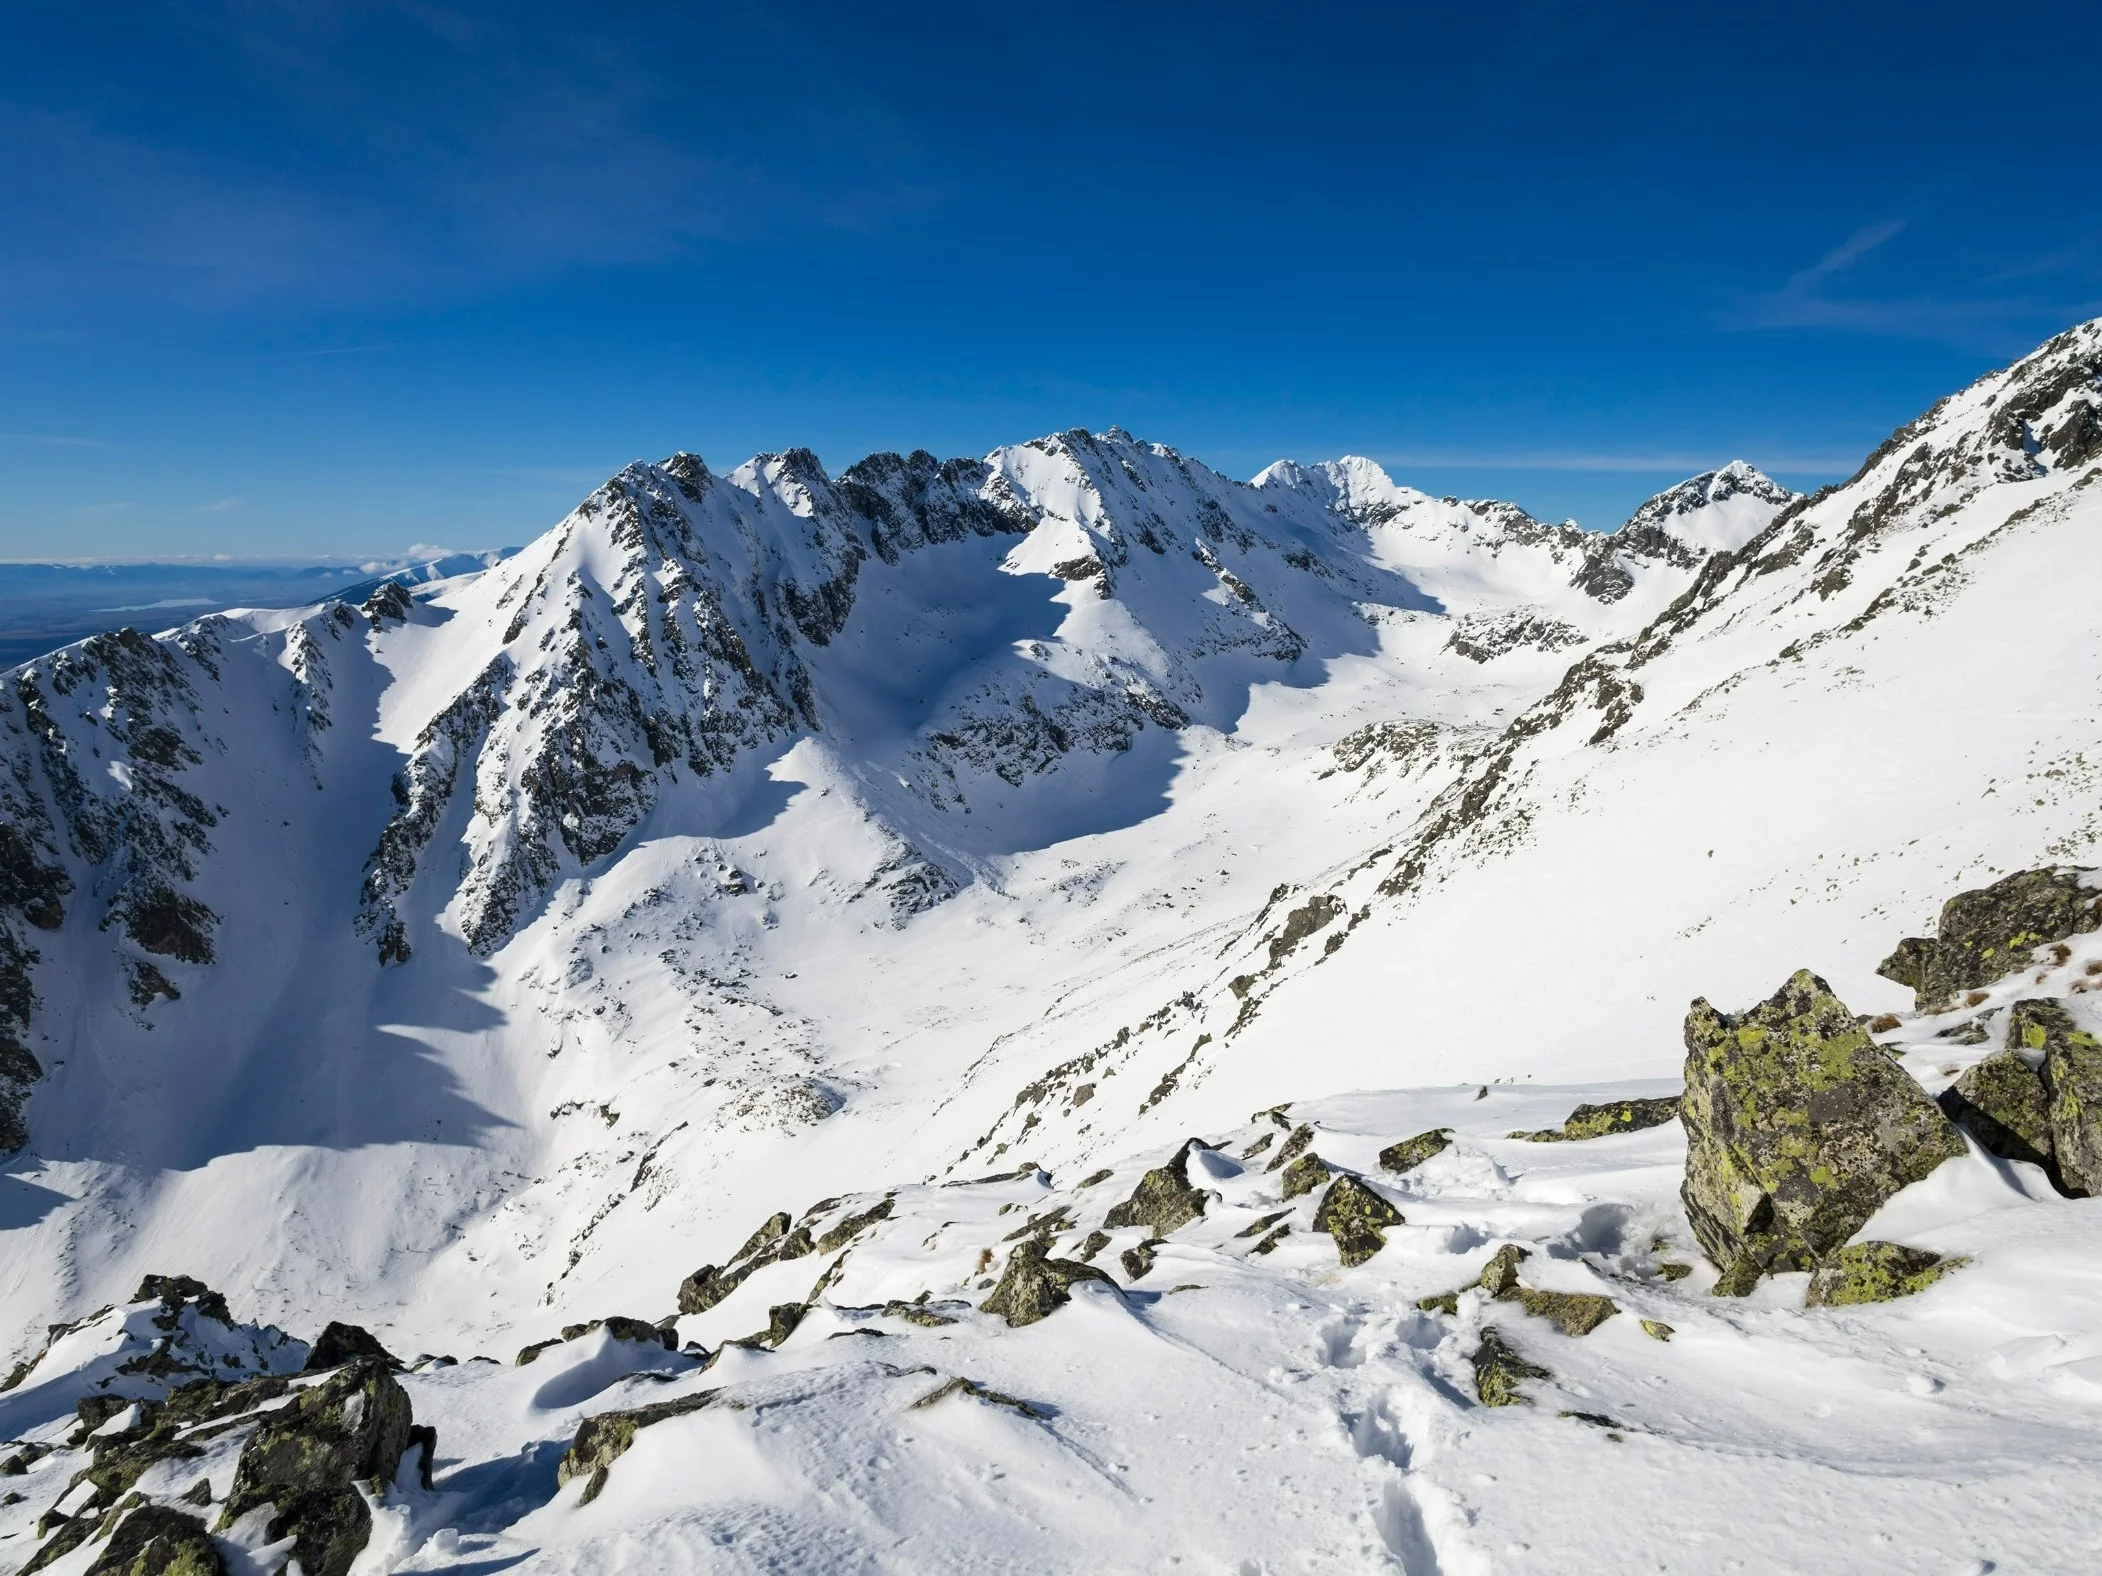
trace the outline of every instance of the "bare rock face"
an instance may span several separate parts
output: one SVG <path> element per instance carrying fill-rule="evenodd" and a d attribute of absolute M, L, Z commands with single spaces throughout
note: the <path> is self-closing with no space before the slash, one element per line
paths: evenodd
<path fill-rule="evenodd" d="M 2042 1084 L 2046 1097 L 2051 1142 L 2062 1188 L 2080 1197 L 2102 1193 L 2102 1042 L 2076 1022 L 2067 1007 L 2058 1001 L 2036 999 L 2017 1002 L 2010 1011 L 2008 1031 L 2010 1048 L 2041 1057 Z"/>
<path fill-rule="evenodd" d="M 1955 895 L 1943 907 L 1936 938 L 1907 938 L 1878 968 L 1879 975 L 1914 989 L 1919 1010 L 1941 1007 L 1963 991 L 1986 987 L 2027 965 L 2036 947 L 2102 926 L 2102 890 L 2094 884 L 2093 873 L 2069 867 L 2049 867 L 2015 873 L 1988 887 Z"/>
<path fill-rule="evenodd" d="M 1115 1283 L 1107 1273 L 1078 1261 L 1048 1257 L 1046 1239 L 1036 1236 L 1022 1241 L 1011 1254 L 1001 1281 L 980 1309 L 1001 1316 L 1010 1326 L 1017 1327 L 1037 1322 L 1070 1300 L 1070 1286 L 1082 1281 L 1096 1281 L 1114 1288 Z"/>
<path fill-rule="evenodd" d="M 307 1576 L 344 1576 L 370 1537 L 371 1514 L 358 1483 L 391 1484 L 409 1441 L 414 1418 L 408 1397 L 383 1363 L 361 1360 L 336 1371 L 328 1380 L 302 1391 L 286 1406 L 265 1416 L 242 1449 L 221 1524 L 226 1527 L 261 1504 L 276 1507 L 267 1534 L 273 1539 L 295 1536 L 294 1554 Z"/>
<path fill-rule="evenodd" d="M 1809 1269 L 1850 1239 L 1888 1197 L 1965 1151 L 1961 1135 L 1938 1106 L 1818 977 L 1803 969 L 1792 976 L 1771 999 L 1739 1014 L 1727 1015 L 1696 999 L 1685 1020 L 1686 1088 L 1681 1114 L 1690 1144 L 1681 1195 L 1695 1234 L 1723 1275 L 1717 1292 L 1742 1296 L 1766 1272 Z"/>
<path fill-rule="evenodd" d="M 2012 1050 L 2001 1050 L 1968 1069 L 1938 1098 L 1944 1112 L 1969 1131 L 1990 1154 L 2041 1166 L 2056 1174 L 2055 1152 L 2044 1084 L 2038 1068 Z"/>
<path fill-rule="evenodd" d="M 1186 1162 L 1192 1150 L 1200 1146 L 1200 1140 L 1190 1139 L 1165 1165 L 1146 1172 L 1129 1199 L 1109 1209 L 1103 1224 L 1111 1230 L 1131 1226 L 1148 1226 L 1156 1237 L 1164 1236 L 1204 1214 L 1209 1195 L 1191 1185 L 1187 1179 Z"/>
<path fill-rule="evenodd" d="M 1889 1301 L 1921 1292 L 1940 1278 L 1969 1261 L 1962 1258 L 1946 1258 L 1932 1251 L 1888 1242 L 1873 1241 L 1845 1246 L 1831 1254 L 1815 1271 L 1806 1295 L 1806 1307 L 1841 1306 Z"/>

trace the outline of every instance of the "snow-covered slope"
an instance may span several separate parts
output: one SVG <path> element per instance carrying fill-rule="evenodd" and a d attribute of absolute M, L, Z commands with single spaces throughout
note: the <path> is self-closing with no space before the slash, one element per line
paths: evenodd
<path fill-rule="evenodd" d="M 545 537 L 482 572 L 299 612 L 211 617 L 160 637 L 103 636 L 13 671 L 0 704 L 0 1116 L 20 1108 L 28 1145 L 0 1174 L 0 1335 L 87 1313 L 155 1271 L 203 1276 L 250 1316 L 304 1332 L 352 1317 L 404 1350 L 505 1350 L 605 1313 L 665 1314 L 681 1275 L 730 1254 L 772 1209 L 898 1191 L 888 1248 L 854 1257 L 838 1306 L 969 1285 L 982 1230 L 956 1270 L 881 1268 L 962 1217 L 1126 1168 L 1283 1101 L 1367 1142 L 1409 1122 L 1491 1131 L 1677 1071 L 1685 1000 L 1751 1001 L 1809 962 L 1866 1012 L 1901 1004 L 1873 964 L 1955 889 L 2042 861 L 2095 862 L 2102 741 L 2096 497 L 2102 326 L 2082 326 L 1905 427 L 1846 486 L 1800 500 L 1741 464 L 1691 479 L 1604 535 L 1405 489 L 1367 460 L 1273 467 L 1246 485 L 1122 433 L 1067 433 L 962 462 L 878 455 L 833 478 L 800 451 L 715 474 L 689 454 L 623 470 Z M 1147 1372 L 1155 1341 L 1254 1387 L 1204 1436 L 1191 1387 L 1163 1370 L 1138 1406 L 1196 1445 L 1156 1452 L 1105 1413 L 1050 1440 L 925 1413 L 942 1460 L 1067 1485 L 1052 1498 L 1121 1531 L 1056 1545 L 1041 1568 L 1150 1567 L 1132 1496 L 1190 1495 L 1183 1467 L 1329 1429 L 1362 1446 L 1295 1477 L 1321 1530 L 1311 1568 L 1389 1557 L 1409 1571 L 1493 1569 L 1547 1524 L 1461 1537 L 1488 1497 L 1454 1485 L 1521 1467 L 1466 1446 L 1398 1308 L 1508 1217 L 1471 1202 L 1407 1258 L 1336 1276 L 1280 1249 L 1218 1318 L 1167 1299 L 1115 1374 Z M 872 1569 L 882 1536 L 930 1538 L 926 1566 L 1019 1559 L 999 1510 L 909 1511 L 941 1475 L 861 1488 L 867 1525 L 755 1512 L 856 1459 L 902 1450 L 876 1366 L 751 1354 L 750 1375 L 824 1423 L 753 1448 L 749 1484 L 694 1502 L 668 1455 L 642 1503 L 564 1508 L 505 1532 L 587 1565 L 624 1538 L 700 1538 L 740 1515 Z M 1539 1169 L 1488 1146 L 1450 1186 L 1579 1237 L 1599 1200 L 1671 1227 L 1663 1183 Z M 573 1430 L 589 1387 L 463 1389 L 465 1369 L 426 1381 L 485 1462 Z M 1095 1342 L 1139 1337 L 1078 1314 L 1063 1348 L 972 1347 L 973 1376 L 1082 1415 L 1124 1402 L 1087 1379 Z M 820 1261 L 773 1268 L 679 1333 L 712 1347 L 808 1291 Z M 1298 1346 L 1376 1369 L 1277 1424 Z M 1291 1569 L 1292 1552 L 1221 1533 L 1200 1545 L 1221 1569 Z M 1425 1089 L 1495 1087 L 1477 1123 Z M 1254 1261 L 1228 1232 L 1205 1273 Z M 1721 1396 L 1738 1357 L 1699 1382 Z"/>

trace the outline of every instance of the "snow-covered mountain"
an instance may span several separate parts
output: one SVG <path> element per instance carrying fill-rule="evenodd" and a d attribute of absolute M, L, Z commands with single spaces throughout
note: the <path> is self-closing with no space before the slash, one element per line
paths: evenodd
<path fill-rule="evenodd" d="M 1276 465 L 1244 484 L 1129 434 L 1068 432 L 965 461 L 877 455 L 832 478 L 803 450 L 714 473 L 692 454 L 628 467 L 527 548 L 482 569 L 315 607 L 97 637 L 11 671 L 0 704 L 0 1138 L 0 1338 L 32 1357 L 44 1325 L 120 1301 L 149 1273 L 202 1276 L 243 1316 L 310 1335 L 340 1317 L 406 1351 L 509 1351 L 610 1313 L 668 1314 L 689 1271 L 762 1260 L 677 1322 L 677 1339 L 716 1348 L 787 1304 L 844 1308 L 964 1293 L 993 1262 L 1009 1213 L 1108 1204 L 1194 1132 L 1226 1147 L 1204 1186 L 1282 1222 L 1274 1176 L 1243 1160 L 1283 1101 L 1337 1163 L 1423 1128 L 1463 1133 L 1408 1259 L 1351 1268 L 1223 1235 L 1181 1270 L 1216 1278 L 1232 1314 L 1081 1306 L 1037 1335 L 929 1327 L 925 1340 L 969 1341 L 974 1383 L 1058 1410 L 923 1428 L 957 1470 L 1058 1484 L 1034 1513 L 992 1490 L 916 1511 L 945 1477 L 925 1462 L 826 1509 L 815 1483 L 902 1452 L 888 1343 L 780 1338 L 727 1358 L 767 1436 L 715 1442 L 751 1479 L 693 1498 L 673 1457 L 604 1504 L 554 1506 L 549 1448 L 633 1370 L 677 1378 L 692 1359 L 589 1331 L 499 1384 L 462 1366 L 422 1379 L 455 1500 L 404 1513 L 390 1560 L 418 1569 L 489 1558 L 599 1569 L 622 1538 L 649 1568 L 1153 1568 L 1180 1547 L 1221 1569 L 1520 1570 L 1518 1520 L 1468 1475 L 1520 1472 L 1529 1446 L 1473 1449 L 1466 1420 L 1428 1379 L 1444 1334 L 1409 1310 L 1451 1258 L 1502 1235 L 1586 1246 L 1585 1230 L 1684 1236 L 1664 1177 L 1684 1151 L 1651 1134 L 1601 1169 L 1494 1137 L 1557 1120 L 1575 1100 L 1670 1090 L 1686 999 L 1751 1003 L 1807 963 L 1864 1013 L 1911 1006 L 1875 964 L 1954 892 L 2031 865 L 2102 863 L 2102 638 L 2097 631 L 2102 325 L 2084 324 L 1900 429 L 1846 485 L 1800 499 L 1740 462 L 1681 483 L 1609 534 L 1404 488 L 1368 460 Z M 1279 1542 L 1190 1475 L 1273 1448 L 1316 1533 Z M 1716 1357 L 1695 1388 L 1717 1406 L 1754 1345 L 1818 1339 L 1750 1316 L 1698 1326 Z M 809 1209 L 811 1260 L 738 1248 L 759 1220 Z M 1801 1440 L 1774 1447 L 1766 1494 L 1839 1470 Z M 1110 1435 L 1125 1383 L 1175 1447 Z M 1554 1548 L 1557 1568 L 1632 1569 L 1627 1542 Z M 1310 1399 L 1344 1448 L 1263 1430 Z M 1032 1561 L 1014 1528 L 1069 1514 L 1104 1532 L 1059 1531 Z M 1590 1456 L 1572 1482 L 1610 1498 L 1641 1478 Z M 2094 1459 L 2093 1435 L 2063 1422 L 2052 1460 Z M 0 1519 L 0 1570 L 29 1551 Z M 1140 1505 L 1197 1506 L 1152 1525 Z"/>

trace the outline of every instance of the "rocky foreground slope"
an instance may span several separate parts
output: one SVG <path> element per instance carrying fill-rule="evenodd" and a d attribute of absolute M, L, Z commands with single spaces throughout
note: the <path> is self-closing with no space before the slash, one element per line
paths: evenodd
<path fill-rule="evenodd" d="M 0 1545 L 22 1570 L 216 1573 L 296 1561 L 315 1576 L 393 1569 L 817 1568 L 1240 1569 L 1998 1569 L 2076 1570 L 2095 1553 L 2081 1487 L 2102 1457 L 2092 1290 L 2097 1243 L 2084 1158 L 2102 1150 L 2102 1050 L 2085 997 L 2102 986 L 2102 872 L 2037 870 L 1952 901 L 1943 921 L 1971 957 L 1960 996 L 1924 990 L 1919 1011 L 1857 1018 L 1807 969 L 1743 1013 L 1695 1002 L 1685 1021 L 1685 1090 L 1570 1103 L 1572 1091 L 1491 1088 L 1370 1094 L 1261 1111 L 1230 1129 L 1072 1178 L 1039 1168 L 817 1201 L 769 1216 L 728 1259 L 661 1288 L 665 1316 L 591 1318 L 508 1355 L 395 1357 L 363 1330 L 331 1323 L 312 1345 L 236 1321 L 223 1297 L 185 1278 L 150 1277 L 131 1303 L 59 1328 L 1 1393 Z"/>
<path fill-rule="evenodd" d="M 834 479 L 795 453 L 715 475 L 689 456 L 624 471 L 546 538 L 482 574 L 366 601 L 99 638 L 12 672 L 0 719 L 0 1005 L 11 1158 L 0 1173 L 0 1310 L 25 1370 L 3 1396 L 0 1559 L 60 1568 L 449 1568 L 1134 1568 L 1478 1570 L 2084 1568 L 2087 1534 L 2063 1513 L 2092 1464 L 2093 886 L 2102 750 L 2096 471 L 2102 459 L 2102 325 L 2083 325 L 1902 428 L 1846 485 L 1798 500 L 1743 466 L 1696 478 L 1603 538 L 1397 487 L 1365 462 L 1277 467 L 1244 485 L 1122 434 L 1068 434 L 970 461 L 877 457 Z M 439 1432 L 432 1451 L 373 1445 L 344 1409 Z"/>

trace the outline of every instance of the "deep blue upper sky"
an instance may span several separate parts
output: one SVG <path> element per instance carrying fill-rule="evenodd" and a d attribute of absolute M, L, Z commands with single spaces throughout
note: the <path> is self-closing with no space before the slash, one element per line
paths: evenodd
<path fill-rule="evenodd" d="M 2088 4 L 1676 5 L 687 5 L 495 6 L 305 0 L 0 9 L 0 557 L 364 553 L 527 540 L 621 462 L 690 447 L 724 469 L 755 451 L 809 445 L 835 470 L 878 447 L 970 453 L 1060 428 L 1120 424 L 1242 476 L 1274 458 L 1365 452 L 1429 490 L 1513 497 L 1535 512 L 1605 527 L 1677 476 L 1741 455 L 1800 486 L 1842 475 L 1893 426 L 1978 373 L 2102 307 L 2102 180 L 2092 88 L 2102 8 Z"/>

